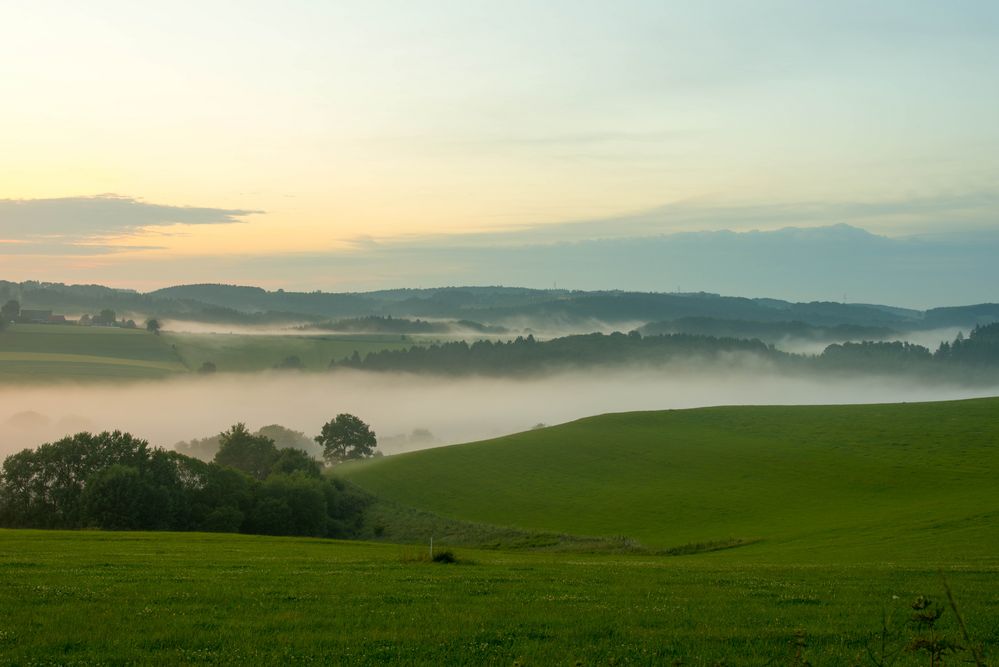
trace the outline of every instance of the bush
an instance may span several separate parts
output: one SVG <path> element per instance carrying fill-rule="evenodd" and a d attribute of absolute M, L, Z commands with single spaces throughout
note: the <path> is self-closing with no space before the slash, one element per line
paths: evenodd
<path fill-rule="evenodd" d="M 121 465 L 112 465 L 87 482 L 82 498 L 84 524 L 110 530 L 160 529 L 168 527 L 167 518 L 168 497 L 166 493 L 143 478 L 135 468 Z"/>
<path fill-rule="evenodd" d="M 249 521 L 249 528 L 248 532 L 252 533 L 270 535 L 286 535 L 292 519 L 291 509 L 282 498 L 266 497 L 257 502 Z"/>
<path fill-rule="evenodd" d="M 327 530 L 327 505 L 323 490 L 323 482 L 299 472 L 289 475 L 279 474 L 270 476 L 258 489 L 258 503 L 254 513 L 253 525 L 256 531 L 274 535 L 326 536 Z"/>
<path fill-rule="evenodd" d="M 244 514 L 238 508 L 231 506 L 222 506 L 215 509 L 208 513 L 204 520 L 199 527 L 201 531 L 210 532 L 219 532 L 234 533 L 239 532 L 245 518 Z"/>

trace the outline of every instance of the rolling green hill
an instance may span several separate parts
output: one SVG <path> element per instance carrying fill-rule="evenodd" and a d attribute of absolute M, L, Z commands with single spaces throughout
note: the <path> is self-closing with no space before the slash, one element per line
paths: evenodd
<path fill-rule="evenodd" d="M 999 552 L 999 487 L 994 483 L 999 464 L 999 398 L 952 402 L 864 406 L 732 407 L 605 415 L 489 441 L 399 455 L 344 468 L 343 475 L 364 489 L 386 499 L 450 518 L 533 530 L 595 536 L 623 535 L 655 548 L 743 540 L 751 544 L 717 553 L 721 557 L 802 562 L 989 561 Z"/>

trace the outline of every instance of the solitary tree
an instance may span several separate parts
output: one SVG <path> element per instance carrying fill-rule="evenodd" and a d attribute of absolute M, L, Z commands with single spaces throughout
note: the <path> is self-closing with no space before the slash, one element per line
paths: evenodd
<path fill-rule="evenodd" d="M 145 326 L 148 331 L 156 335 L 160 333 L 161 328 L 161 324 L 156 318 L 151 318 L 146 321 Z"/>
<path fill-rule="evenodd" d="M 333 464 L 353 459 L 361 459 L 373 456 L 377 443 L 376 435 L 365 422 L 354 415 L 344 413 L 337 415 L 335 419 L 326 423 L 322 428 L 321 434 L 314 439 L 323 449 L 323 455 L 326 460 Z"/>

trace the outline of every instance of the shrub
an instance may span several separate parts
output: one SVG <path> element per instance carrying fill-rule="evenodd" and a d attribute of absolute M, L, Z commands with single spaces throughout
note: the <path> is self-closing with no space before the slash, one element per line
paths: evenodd
<path fill-rule="evenodd" d="M 433 554 L 432 561 L 436 563 L 449 564 L 457 563 L 458 559 L 453 552 L 449 550 L 445 550 Z"/>

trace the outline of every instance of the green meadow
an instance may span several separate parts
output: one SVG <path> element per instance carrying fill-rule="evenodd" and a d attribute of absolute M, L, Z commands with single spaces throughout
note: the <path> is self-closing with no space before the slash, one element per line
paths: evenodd
<path fill-rule="evenodd" d="M 910 636 L 904 624 L 909 601 L 922 593 L 944 598 L 940 576 L 933 568 L 920 566 L 751 564 L 701 557 L 564 555 L 457 550 L 459 563 L 447 565 L 422 560 L 423 548 L 305 539 L 195 534 L 0 531 L 0 659 L 7 664 L 149 664 L 552 665 L 790 665 L 797 655 L 815 665 L 871 664 L 868 651 L 881 656 L 882 613 L 889 613 L 885 646 L 892 652 Z M 996 566 L 948 568 L 946 574 L 973 640 L 994 647 L 999 640 Z M 939 632 L 955 637 L 960 631 L 951 612 L 939 621 Z M 900 654 L 899 665 L 929 663 L 910 654 Z"/>
<path fill-rule="evenodd" d="M 218 372 L 250 372 L 272 369 L 291 357 L 296 357 L 304 370 L 319 371 L 326 370 L 331 360 L 347 357 L 356 351 L 362 355 L 369 352 L 411 346 L 413 342 L 394 335 L 267 335 L 166 333 L 156 336 L 144 330 L 104 327 L 17 324 L 0 333 L 0 382 L 40 382 L 62 380 L 90 380 L 157 379 L 195 371 L 205 362 L 214 363 Z"/>
<path fill-rule="evenodd" d="M 196 369 L 206 362 L 214 362 L 219 372 L 247 372 L 267 370 L 280 364 L 289 357 L 297 357 L 305 370 L 325 371 L 333 359 L 339 360 L 352 355 L 355 351 L 362 356 L 370 352 L 408 347 L 414 344 L 408 337 L 405 341 L 398 335 L 275 335 L 170 333 L 162 335 L 168 343 L 175 346 L 179 355 L 190 368 Z"/>
<path fill-rule="evenodd" d="M 847 406 L 731 407 L 604 415 L 479 443 L 440 448 L 368 461 L 342 469 L 348 479 L 376 496 L 453 519 L 553 533 L 630 538 L 651 549 L 746 543 L 718 555 L 743 562 L 838 563 L 878 562 L 993 563 L 999 553 L 999 488 L 994 479 L 999 466 L 999 398 L 935 403 Z"/>
<path fill-rule="evenodd" d="M 984 665 L 999 659 L 999 489 L 994 480 L 999 461 L 999 398 L 937 403 L 814 407 L 734 407 L 606 415 L 483 442 L 435 449 L 341 466 L 336 473 L 376 497 L 379 543 L 219 534 L 0 530 L 0 660 L 8 664 L 115 664 L 698 665 L 925 665 L 930 656 L 913 648 L 928 640 L 975 648 Z M 913 626 L 911 603 L 928 595 L 942 614 L 931 633 Z M 431 535 L 437 552 L 452 551 L 457 564 L 430 561 Z M 971 650 L 947 655 L 944 664 L 975 664 Z"/>

